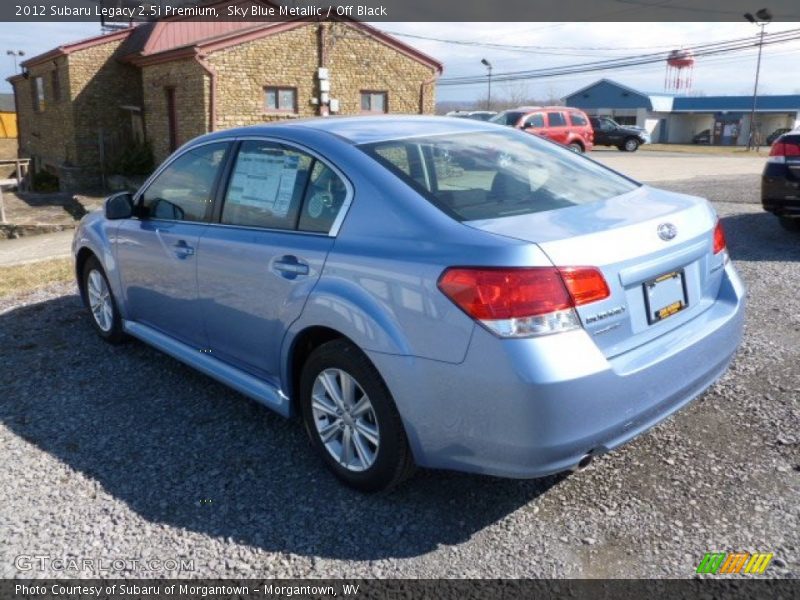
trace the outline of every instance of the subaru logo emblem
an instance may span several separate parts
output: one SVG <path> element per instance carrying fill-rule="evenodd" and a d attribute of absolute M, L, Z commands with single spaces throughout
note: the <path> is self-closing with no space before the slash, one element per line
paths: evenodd
<path fill-rule="evenodd" d="M 663 223 L 658 226 L 657 231 L 658 235 L 661 239 L 665 241 L 669 241 L 675 238 L 677 234 L 677 230 L 676 226 L 671 223 Z"/>

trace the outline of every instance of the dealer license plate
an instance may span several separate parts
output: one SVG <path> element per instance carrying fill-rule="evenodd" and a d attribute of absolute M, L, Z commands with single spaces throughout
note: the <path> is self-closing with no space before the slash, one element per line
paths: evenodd
<path fill-rule="evenodd" d="M 647 309 L 648 323 L 653 324 L 663 320 L 685 309 L 688 304 L 683 270 L 664 274 L 643 284 L 645 304 Z"/>

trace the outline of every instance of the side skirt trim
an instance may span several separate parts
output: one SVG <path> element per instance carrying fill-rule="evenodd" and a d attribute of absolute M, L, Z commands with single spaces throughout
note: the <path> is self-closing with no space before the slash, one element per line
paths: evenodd
<path fill-rule="evenodd" d="M 130 335 L 234 389 L 286 417 L 290 416 L 291 405 L 288 398 L 280 389 L 269 383 L 232 366 L 208 354 L 203 353 L 148 326 L 123 319 L 123 330 Z"/>

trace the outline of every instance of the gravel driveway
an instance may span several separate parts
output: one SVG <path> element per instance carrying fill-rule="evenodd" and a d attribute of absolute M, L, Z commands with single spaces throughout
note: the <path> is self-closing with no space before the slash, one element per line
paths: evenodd
<path fill-rule="evenodd" d="M 58 285 L 29 297 L 0 300 L 0 374 L 4 383 L 0 403 L 0 577 L 50 576 L 339 577 L 689 577 L 706 551 L 774 551 L 767 575 L 798 577 L 800 498 L 800 294 L 800 237 L 785 232 L 757 204 L 758 179 L 753 175 L 732 175 L 720 180 L 706 178 L 664 183 L 664 187 L 710 196 L 724 220 L 731 253 L 749 289 L 746 339 L 730 372 L 706 394 L 662 425 L 576 474 L 535 481 L 515 481 L 424 470 L 403 487 L 385 495 L 364 496 L 340 486 L 313 456 L 298 423 L 288 421 L 137 341 L 111 348 L 98 339 L 89 326 L 73 285 Z M 18 555 L 128 561 L 121 572 L 19 570 Z M 135 558 L 194 559 L 194 571 L 141 571 L 127 564 Z"/>

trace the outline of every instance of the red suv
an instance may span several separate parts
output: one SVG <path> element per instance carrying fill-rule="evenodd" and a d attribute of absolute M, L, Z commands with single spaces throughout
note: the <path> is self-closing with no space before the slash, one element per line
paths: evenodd
<path fill-rule="evenodd" d="M 578 109 L 559 106 L 549 107 L 522 107 L 501 112 L 489 121 L 496 123 L 515 127 L 524 131 L 541 136 L 562 144 L 574 151 L 581 153 L 592 149 L 594 137 L 593 129 L 587 115 Z"/>

